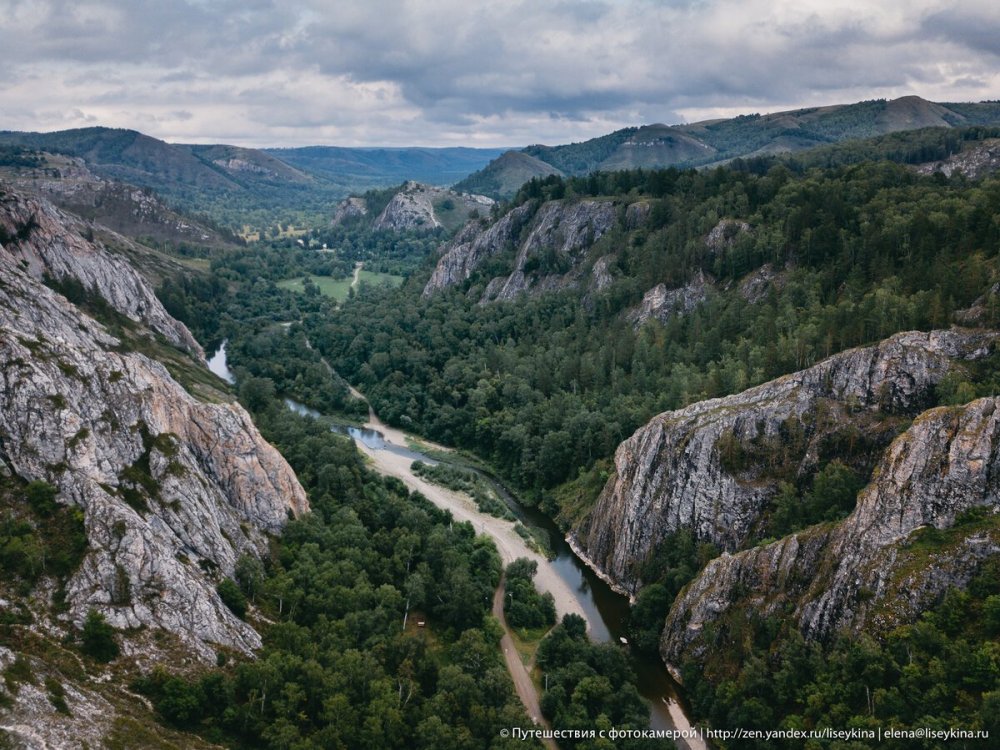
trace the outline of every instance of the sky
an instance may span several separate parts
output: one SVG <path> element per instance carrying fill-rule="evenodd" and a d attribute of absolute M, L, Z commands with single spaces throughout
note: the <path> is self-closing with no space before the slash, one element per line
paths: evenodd
<path fill-rule="evenodd" d="M 0 0 L 0 129 L 49 131 L 96 125 L 130 128 L 173 142 L 226 143 L 248 146 L 514 146 L 576 142 L 630 125 L 693 122 L 704 119 L 915 94 L 934 101 L 975 101 L 1000 98 L 1000 3 L 990 0 L 387 0 Z"/>

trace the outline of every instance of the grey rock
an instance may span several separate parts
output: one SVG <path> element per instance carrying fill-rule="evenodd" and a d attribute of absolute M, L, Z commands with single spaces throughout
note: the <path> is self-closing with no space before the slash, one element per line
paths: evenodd
<path fill-rule="evenodd" d="M 427 297 L 438 291 L 465 281 L 485 260 L 514 246 L 530 214 L 530 209 L 526 204 L 507 213 L 497 222 L 489 226 L 477 221 L 470 222 L 442 249 L 442 255 L 422 293 Z"/>
<path fill-rule="evenodd" d="M 741 297 L 751 304 L 756 304 L 764 300 L 772 290 L 779 292 L 785 287 L 785 276 L 783 272 L 777 272 L 771 264 L 766 264 L 747 275 L 740 280 L 737 290 Z"/>
<path fill-rule="evenodd" d="M 751 232 L 751 226 L 745 221 L 734 219 L 721 219 L 705 238 L 705 246 L 711 253 L 718 253 L 733 246 L 740 236 Z"/>
<path fill-rule="evenodd" d="M 0 446 L 16 474 L 27 480 L 44 480 L 59 488 L 58 500 L 82 509 L 90 550 L 67 586 L 68 615 L 79 625 L 93 607 L 118 628 L 147 626 L 172 631 L 202 659 L 214 659 L 213 643 L 248 653 L 260 644 L 259 636 L 225 607 L 214 590 L 219 575 L 231 575 L 240 554 L 264 555 L 269 534 L 278 532 L 289 517 L 308 510 L 305 494 L 285 460 L 260 436 L 246 412 L 236 404 L 202 403 L 185 391 L 160 364 L 143 355 L 116 351 L 119 342 L 96 322 L 36 280 L 39 258 L 77 257 L 64 248 L 58 252 L 42 245 L 45 237 L 62 246 L 69 243 L 54 225 L 58 215 L 42 214 L 44 233 L 32 234 L 30 249 L 0 250 Z M 101 263 L 111 260 L 115 274 L 121 270 L 112 257 L 91 246 L 73 246 L 73 252 L 90 251 L 79 266 L 113 296 L 122 291 Z M 130 469 L 147 473 L 156 492 L 140 491 L 143 501 L 125 502 L 139 487 L 128 477 Z M 154 316 L 169 331 L 171 322 Z M 144 289 L 127 276 L 137 293 Z"/>
<path fill-rule="evenodd" d="M 707 299 L 712 285 L 711 278 L 699 271 L 691 281 L 683 287 L 675 289 L 668 289 L 665 284 L 660 284 L 646 292 L 641 303 L 625 312 L 625 317 L 637 329 L 651 319 L 664 323 L 673 317 L 687 315 Z"/>
<path fill-rule="evenodd" d="M 589 291 L 593 293 L 598 293 L 610 287 L 614 283 L 614 278 L 610 270 L 610 266 L 617 260 L 614 256 L 607 255 L 601 257 L 595 262 L 592 270 Z"/>
<path fill-rule="evenodd" d="M 187 329 L 167 313 L 144 278 L 122 257 L 111 252 L 101 245 L 84 238 L 88 226 L 44 200 L 24 197 L 0 187 L 0 229 L 10 238 L 5 247 L 6 253 L 21 264 L 37 281 L 47 276 L 56 280 L 75 279 L 86 289 L 96 291 L 113 309 L 135 322 L 140 322 L 162 335 L 173 344 L 192 353 L 204 362 L 204 352 Z"/>
<path fill-rule="evenodd" d="M 510 249 L 518 249 L 512 272 L 500 282 L 491 281 L 480 302 L 509 301 L 526 292 L 539 293 L 578 285 L 581 280 L 582 264 L 590 247 L 614 225 L 617 219 L 617 207 L 611 201 L 584 200 L 580 201 L 549 201 L 532 213 L 532 206 L 526 203 L 514 209 L 492 224 L 471 222 L 445 247 L 431 278 L 424 290 L 424 297 L 464 281 L 487 259 Z"/>
<path fill-rule="evenodd" d="M 594 567 L 628 593 L 635 593 L 641 585 L 638 567 L 667 535 L 682 528 L 691 529 L 699 540 L 708 541 L 733 552 L 746 542 L 778 488 L 778 482 L 765 473 L 761 458 L 735 475 L 725 469 L 721 445 L 724 438 L 745 446 L 758 440 L 786 444 L 785 431 L 800 430 L 801 444 L 791 459 L 801 474 L 815 468 L 818 444 L 830 431 L 845 423 L 864 425 L 882 413 L 913 413 L 926 406 L 934 385 L 964 361 L 988 356 L 998 334 L 952 331 L 899 333 L 876 346 L 848 350 L 807 369 L 731 396 L 700 402 L 656 417 L 620 445 L 615 455 L 615 470 L 590 513 L 572 533 Z"/>
<path fill-rule="evenodd" d="M 413 229 L 433 229 L 442 225 L 436 213 L 434 203 L 449 200 L 457 204 L 461 204 L 467 212 L 474 209 L 478 211 L 489 210 L 495 201 L 484 196 L 456 192 L 411 181 L 397 192 L 374 222 L 374 228 L 398 231 Z"/>
<path fill-rule="evenodd" d="M 765 546 L 722 557 L 710 562 L 675 602 L 667 618 L 660 651 L 666 662 L 677 665 L 684 657 L 700 658 L 710 647 L 703 637 L 706 627 L 736 608 L 747 608 L 761 616 L 788 611 L 808 639 L 828 639 L 838 632 L 866 630 L 878 633 L 913 620 L 951 588 L 965 586 L 984 560 L 1000 552 L 1000 534 L 973 530 L 958 533 L 945 552 L 928 559 L 906 545 L 914 533 L 923 528 L 950 529 L 961 514 L 976 507 L 1000 513 L 1000 398 L 983 398 L 962 407 L 941 407 L 924 412 L 884 455 L 871 482 L 859 496 L 855 510 L 840 524 L 816 526 Z"/>
<path fill-rule="evenodd" d="M 652 206 L 651 202 L 647 200 L 643 200 L 629 204 L 626 210 L 625 217 L 625 229 L 632 230 L 638 229 L 645 225 L 649 218 Z"/>
<path fill-rule="evenodd" d="M 977 179 L 1000 171 L 1000 139 L 992 138 L 980 141 L 973 144 L 966 143 L 961 151 L 943 160 L 922 164 L 915 167 L 915 171 L 920 174 L 927 175 L 939 172 L 947 176 L 959 173 L 970 179 Z"/>
<path fill-rule="evenodd" d="M 577 202 L 550 201 L 538 210 L 520 245 L 513 271 L 493 297 L 484 297 L 482 301 L 510 301 L 527 292 L 538 293 L 574 286 L 580 281 L 580 265 L 590 247 L 614 225 L 617 215 L 617 207 L 611 201 L 585 200 Z M 547 269 L 543 262 L 549 258 L 556 258 L 558 270 Z"/>
<path fill-rule="evenodd" d="M 337 226 L 350 219 L 366 216 L 368 212 L 367 202 L 361 197 L 351 196 L 339 203 L 335 210 L 334 215 L 331 221 L 331 226 Z"/>

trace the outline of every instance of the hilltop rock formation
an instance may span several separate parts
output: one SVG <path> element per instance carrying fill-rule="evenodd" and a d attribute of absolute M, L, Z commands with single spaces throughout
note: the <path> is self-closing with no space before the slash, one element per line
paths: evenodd
<path fill-rule="evenodd" d="M 444 225 L 437 212 L 454 210 L 456 204 L 461 204 L 464 218 L 472 210 L 488 210 L 493 203 L 492 199 L 477 195 L 461 194 L 411 181 L 405 184 L 392 198 L 374 222 L 374 229 L 380 229 L 398 231 L 413 229 L 433 229 Z"/>
<path fill-rule="evenodd" d="M 122 257 L 111 252 L 102 245 L 86 238 L 94 235 L 87 225 L 44 200 L 23 197 L 0 187 L 0 243 L 9 257 L 17 261 L 36 280 L 51 279 L 60 284 L 70 280 L 82 286 L 83 290 L 97 294 L 112 308 L 134 322 L 141 323 L 160 334 L 173 344 L 204 360 L 204 353 L 187 328 L 169 315 L 141 275 Z"/>
<path fill-rule="evenodd" d="M 248 652 L 261 644 L 258 634 L 224 605 L 214 589 L 220 575 L 232 576 L 239 555 L 264 555 L 269 534 L 278 532 L 289 517 L 308 510 L 305 494 L 285 460 L 260 436 L 246 412 L 237 404 L 200 402 L 174 380 L 163 365 L 136 351 L 37 279 L 43 274 L 75 279 L 178 343 L 200 352 L 186 328 L 165 313 L 144 281 L 119 258 L 75 236 L 54 207 L 7 194 L 2 202 L 5 242 L 0 250 L 0 453 L 9 469 L 26 481 L 44 480 L 58 489 L 57 501 L 82 509 L 89 546 L 85 559 L 66 585 L 67 616 L 79 626 L 90 609 L 97 609 L 117 628 L 161 628 L 176 634 L 192 652 L 207 660 L 215 659 L 210 643 Z"/>
<path fill-rule="evenodd" d="M 963 362 L 988 356 L 997 339 L 996 334 L 955 331 L 898 334 L 877 345 L 839 353 L 810 368 L 728 397 L 709 400 L 659 415 L 619 446 L 615 456 L 615 470 L 590 513 L 570 536 L 594 567 L 623 592 L 634 594 L 642 584 L 637 570 L 669 532 L 689 527 L 697 537 L 732 552 L 748 541 L 778 488 L 778 479 L 768 470 L 778 455 L 793 475 L 813 471 L 825 444 L 841 435 L 860 441 L 889 440 L 893 430 L 880 424 L 886 416 L 915 414 L 930 404 L 935 384 Z"/>
<path fill-rule="evenodd" d="M 974 521 L 955 527 L 962 514 L 979 508 L 989 516 L 1000 511 L 1000 398 L 983 398 L 962 407 L 942 407 L 925 412 L 888 449 L 850 516 L 836 526 L 822 525 L 792 535 L 777 542 L 713 560 L 675 602 L 668 617 L 660 648 L 665 662 L 676 665 L 685 657 L 702 657 L 711 646 L 708 627 L 730 617 L 745 617 L 749 611 L 762 618 L 780 611 L 791 615 L 807 638 L 823 639 L 843 629 L 884 631 L 914 618 L 940 598 L 949 587 L 966 585 L 981 561 L 1000 552 L 1000 536 L 992 525 L 979 529 Z M 919 529 L 951 530 L 942 552 L 930 558 L 908 545 Z"/>

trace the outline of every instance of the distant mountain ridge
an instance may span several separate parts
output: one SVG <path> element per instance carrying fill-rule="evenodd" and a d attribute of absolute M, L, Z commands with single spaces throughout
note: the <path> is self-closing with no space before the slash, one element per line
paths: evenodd
<path fill-rule="evenodd" d="M 912 95 L 892 100 L 879 99 L 850 104 L 807 108 L 761 115 L 754 114 L 673 126 L 657 124 L 626 128 L 587 141 L 557 146 L 531 145 L 517 153 L 533 159 L 513 161 L 510 152 L 455 185 L 455 189 L 501 197 L 511 197 L 520 185 L 532 177 L 546 177 L 555 170 L 566 175 L 583 175 L 593 172 L 640 168 L 695 167 L 714 165 L 736 158 L 795 152 L 852 139 L 866 138 L 900 131 L 931 127 L 950 127 L 1000 124 L 1000 102 L 938 104 Z"/>
<path fill-rule="evenodd" d="M 411 178 L 442 186 L 484 166 L 503 149 L 446 148 L 442 149 L 412 148 L 374 149 L 317 146 L 299 149 L 255 149 L 229 145 L 171 144 L 133 130 L 94 127 L 47 133 L 0 131 L 0 145 L 14 146 L 81 159 L 89 170 L 99 177 L 155 190 L 174 208 L 206 215 L 230 227 L 238 227 L 254 212 L 276 218 L 276 212 L 325 214 L 331 204 L 354 192 L 395 185 Z"/>

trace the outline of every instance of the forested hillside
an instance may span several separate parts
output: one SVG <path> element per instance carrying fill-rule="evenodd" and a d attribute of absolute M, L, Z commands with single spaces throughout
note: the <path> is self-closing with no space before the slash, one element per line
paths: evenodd
<path fill-rule="evenodd" d="M 940 104 L 909 96 L 893 100 L 878 99 L 842 105 L 835 105 L 764 114 L 754 113 L 731 118 L 668 126 L 659 124 L 627 128 L 581 142 L 555 146 L 537 145 L 527 146 L 515 160 L 510 152 L 457 184 L 458 189 L 482 192 L 493 197 L 511 197 L 519 186 L 510 179 L 515 175 L 544 177 L 553 172 L 579 176 L 592 172 L 636 168 L 697 167 L 723 164 L 733 159 L 803 152 L 849 140 L 867 139 L 896 132 L 927 128 L 994 126 L 1000 123 L 1000 106 L 995 102 Z"/>
<path fill-rule="evenodd" d="M 568 262 L 589 270 L 599 258 L 612 282 L 599 292 L 584 282 L 558 292 L 519 298 L 515 303 L 476 304 L 491 278 L 510 272 L 513 247 L 486 259 L 465 283 L 422 299 L 418 277 L 398 292 L 370 295 L 348 304 L 335 319 L 309 318 L 312 337 L 341 373 L 364 390 L 382 416 L 441 441 L 474 449 L 551 510 L 575 514 L 578 493 L 550 490 L 578 477 L 594 491 L 614 447 L 655 412 L 730 393 L 812 364 L 824 356 L 907 329 L 947 328 L 955 312 L 971 305 L 993 282 L 1000 188 L 994 179 L 975 184 L 917 175 L 905 167 L 885 162 L 814 171 L 763 162 L 707 172 L 627 172 L 529 182 L 511 205 L 533 214 L 549 201 L 574 202 L 591 195 L 618 207 L 619 222 L 579 259 L 540 256 L 526 274 L 538 277 L 564 270 Z M 653 288 L 682 289 L 701 274 L 707 280 L 700 303 L 688 312 L 635 327 L 627 315 Z M 707 239 L 725 218 L 747 225 L 719 243 Z M 639 205 L 645 218 L 638 226 L 629 226 L 627 215 Z"/>

